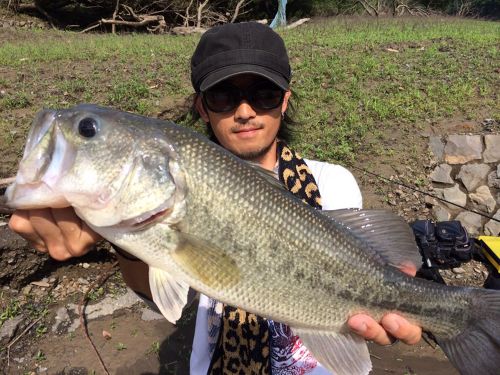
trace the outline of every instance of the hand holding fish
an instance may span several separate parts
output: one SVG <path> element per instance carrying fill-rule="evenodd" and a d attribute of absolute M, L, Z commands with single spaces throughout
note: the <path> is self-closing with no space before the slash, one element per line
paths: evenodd
<path fill-rule="evenodd" d="M 70 258 L 85 255 L 92 247 L 97 242 L 103 238 L 89 228 L 75 213 L 73 208 L 62 208 L 60 209 L 46 209 L 18 210 L 14 212 L 9 222 L 9 227 L 27 240 L 39 251 L 46 253 L 48 252 L 52 258 L 62 261 Z"/>
<path fill-rule="evenodd" d="M 357 314 L 351 317 L 347 323 L 350 329 L 357 334 L 368 340 L 374 341 L 377 344 L 385 346 L 393 344 L 395 339 L 400 340 L 405 343 L 411 345 L 418 343 L 420 341 L 422 333 L 422 329 L 417 325 L 411 323 L 400 315 L 392 313 L 386 315 L 378 322 L 369 316 L 364 314 Z"/>

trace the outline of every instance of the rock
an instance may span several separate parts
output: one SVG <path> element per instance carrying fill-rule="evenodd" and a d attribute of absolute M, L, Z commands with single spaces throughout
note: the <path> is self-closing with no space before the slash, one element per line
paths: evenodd
<path fill-rule="evenodd" d="M 492 195 L 489 188 L 483 185 L 478 188 L 475 193 L 470 193 L 469 197 L 474 204 L 478 210 L 483 211 L 491 214 L 494 210 L 496 205 L 496 201 Z"/>
<path fill-rule="evenodd" d="M 486 235 L 493 236 L 500 236 L 500 222 L 494 220 L 490 220 L 485 224 L 484 228 L 484 232 Z M 500 220 L 500 211 L 499 209 L 493 217 L 494 219 L 499 220 Z"/>
<path fill-rule="evenodd" d="M 0 330 L 0 341 L 4 340 L 5 338 L 8 342 L 11 338 L 13 338 L 23 319 L 23 317 L 21 316 L 17 316 L 15 317 L 5 321 L 1 327 Z"/>
<path fill-rule="evenodd" d="M 48 282 L 42 281 L 34 281 L 29 284 L 41 287 L 46 288 L 50 287 L 50 284 Z"/>
<path fill-rule="evenodd" d="M 446 200 L 457 205 L 461 206 L 465 206 L 467 199 L 467 195 L 460 190 L 460 189 L 457 183 L 453 187 L 449 188 L 440 189 L 436 189 L 436 192 L 440 193 L 441 197 Z M 445 205 L 452 209 L 458 208 L 452 204 L 447 204 L 449 203 L 444 202 Z"/>
<path fill-rule="evenodd" d="M 83 278 L 78 278 L 77 281 L 79 284 L 86 285 L 90 284 L 89 283 L 89 281 L 87 279 Z"/>
<path fill-rule="evenodd" d="M 82 266 L 84 269 L 88 269 L 90 266 L 90 264 L 88 263 L 83 263 Z"/>
<path fill-rule="evenodd" d="M 458 268 L 453 268 L 452 271 L 453 273 L 458 274 L 462 274 L 466 272 L 464 268 L 460 267 L 456 267 Z"/>
<path fill-rule="evenodd" d="M 481 160 L 483 148 L 481 137 L 480 135 L 450 135 L 446 143 L 444 150 L 444 159 L 447 163 L 454 164 L 464 164 L 473 160 Z"/>
<path fill-rule="evenodd" d="M 491 188 L 500 189 L 500 178 L 498 172 L 498 168 L 497 166 L 497 171 L 493 171 L 489 174 L 488 175 L 487 179 L 488 183 L 488 186 Z"/>
<path fill-rule="evenodd" d="M 53 333 L 60 332 L 61 330 L 61 326 L 65 324 L 63 323 L 69 324 L 70 320 L 70 317 L 66 308 L 67 307 L 60 307 L 56 312 L 55 318 L 55 322 L 52 327 L 51 329 Z"/>
<path fill-rule="evenodd" d="M 151 321 L 158 320 L 162 320 L 164 319 L 163 315 L 150 309 L 151 308 L 144 308 L 140 311 L 142 311 L 141 319 L 144 321 Z"/>
<path fill-rule="evenodd" d="M 454 180 L 451 178 L 451 174 L 452 168 L 450 165 L 446 164 L 439 164 L 430 175 L 431 182 L 435 182 L 449 184 L 453 184 Z"/>
<path fill-rule="evenodd" d="M 475 191 L 478 186 L 481 185 L 488 175 L 490 171 L 490 167 L 485 164 L 469 164 L 462 166 L 458 175 L 457 174 L 457 178 L 461 180 L 469 193 Z"/>
<path fill-rule="evenodd" d="M 431 207 L 436 205 L 437 204 L 437 200 L 431 196 L 425 195 L 424 198 L 424 202 L 427 206 Z"/>
<path fill-rule="evenodd" d="M 442 143 L 441 137 L 435 136 L 431 136 L 429 139 L 429 150 L 434 157 L 435 159 L 435 163 L 440 162 L 443 160 L 444 148 L 445 147 L 443 141 Z"/>
<path fill-rule="evenodd" d="M 434 217 L 438 222 L 441 221 L 445 221 L 450 220 L 451 216 L 450 212 L 444 208 L 438 205 L 437 205 L 432 208 L 432 212 Z"/>
<path fill-rule="evenodd" d="M 31 293 L 32 287 L 31 285 L 29 285 L 25 286 L 22 290 L 22 294 L 25 296 L 27 296 Z"/>
<path fill-rule="evenodd" d="M 105 298 L 99 302 L 93 305 L 88 305 L 86 309 L 86 314 L 87 320 L 95 319 L 102 316 L 111 315 L 115 311 L 119 309 L 128 308 L 132 306 L 138 302 L 142 301 L 134 292 L 129 289 L 128 288 L 127 293 L 117 298 L 109 297 Z M 70 327 L 68 328 L 68 332 L 72 332 L 76 330 L 80 325 L 79 319 L 75 319 L 72 323 Z M 78 305 L 72 304 L 68 307 L 72 310 L 77 314 L 78 310 Z"/>
<path fill-rule="evenodd" d="M 488 163 L 500 162 L 500 134 L 488 134 L 484 136 L 485 148 L 483 155 L 483 162 Z"/>
<path fill-rule="evenodd" d="M 470 235 L 475 236 L 479 234 L 482 227 L 482 216 L 471 212 L 462 212 L 457 215 L 455 219 L 461 222 Z"/>

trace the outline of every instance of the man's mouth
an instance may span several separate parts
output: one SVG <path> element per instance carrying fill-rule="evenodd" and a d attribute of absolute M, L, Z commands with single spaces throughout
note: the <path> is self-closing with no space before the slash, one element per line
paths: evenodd
<path fill-rule="evenodd" d="M 253 126 L 249 127 L 239 127 L 233 130 L 234 133 L 244 135 L 249 135 L 253 134 L 259 130 L 263 129 L 261 128 L 263 127 L 256 127 Z"/>

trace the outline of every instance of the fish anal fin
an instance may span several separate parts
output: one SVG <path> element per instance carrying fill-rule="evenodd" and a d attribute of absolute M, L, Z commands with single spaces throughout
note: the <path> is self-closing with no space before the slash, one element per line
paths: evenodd
<path fill-rule="evenodd" d="M 334 374 L 339 375 L 367 375 L 372 368 L 369 352 L 365 340 L 361 337 L 353 333 L 347 331 L 338 333 L 337 332 L 316 330 L 308 328 L 297 328 L 291 327 L 293 333 L 299 336 L 303 343 L 320 363 Z"/>
<path fill-rule="evenodd" d="M 176 280 L 166 272 L 160 269 L 153 267 L 149 267 L 149 280 L 150 288 L 153 300 L 164 317 L 170 322 L 174 324 L 181 317 L 183 309 L 187 302 L 189 288 L 189 284 Z"/>

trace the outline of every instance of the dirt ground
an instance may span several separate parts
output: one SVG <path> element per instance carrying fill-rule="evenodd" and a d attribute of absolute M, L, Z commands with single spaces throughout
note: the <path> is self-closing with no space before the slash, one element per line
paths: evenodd
<path fill-rule="evenodd" d="M 104 273 L 114 259 L 104 244 L 85 257 L 65 262 L 57 262 L 33 250 L 19 237 L 7 229 L 8 215 L 0 215 L 0 303 L 5 313 L 1 321 L 15 315 L 23 317 L 13 336 L 0 342 L 0 374 L 100 374 L 104 373 L 90 344 L 79 328 L 74 332 L 60 331 L 52 332 L 58 309 L 71 303 L 79 303 L 84 292 L 91 283 Z M 196 303 L 187 311 L 178 325 L 174 326 L 164 320 L 144 321 L 141 317 L 143 304 L 139 303 L 130 308 L 116 311 L 112 314 L 87 322 L 90 335 L 110 374 L 189 374 L 189 353 L 193 335 Z M 483 118 L 471 119 L 454 118 L 438 123 L 422 124 L 418 131 L 410 134 L 402 133 L 396 126 L 387 133 L 386 139 L 376 141 L 391 145 L 395 152 L 374 160 L 371 155 L 362 155 L 355 165 L 370 167 L 370 171 L 402 179 L 426 178 L 430 168 L 427 147 L 428 136 L 436 134 L 444 135 L 466 131 L 480 133 Z M 400 343 L 391 347 L 370 346 L 374 368 L 373 374 L 429 375 L 434 374 L 447 375 L 457 374 L 440 349 L 422 342 L 411 347 Z M 425 205 L 423 196 L 409 192 L 391 196 L 392 187 L 362 172 L 354 171 L 363 191 L 365 207 L 382 207 L 394 210 L 410 221 L 419 218 L 430 218 L 429 208 Z M 94 289 L 90 304 L 96 303 L 106 295 L 123 295 L 125 287 L 119 274 L 114 274 L 105 284 Z M 469 264 L 464 267 L 466 275 L 459 281 L 447 278 L 447 281 L 471 285 L 482 285 L 485 273 L 476 271 L 481 265 Z M 410 143 L 420 150 L 418 159 L 405 154 L 405 145 Z M 15 168 L 13 160 L 2 160 L 2 171 L 9 175 Z M 104 331 L 108 332 L 108 339 L 103 336 Z M 17 307 L 10 301 L 17 301 Z M 25 114 L 19 113 L 19 119 Z"/>

